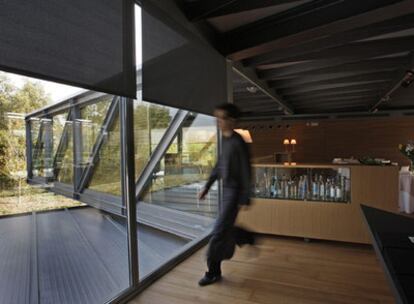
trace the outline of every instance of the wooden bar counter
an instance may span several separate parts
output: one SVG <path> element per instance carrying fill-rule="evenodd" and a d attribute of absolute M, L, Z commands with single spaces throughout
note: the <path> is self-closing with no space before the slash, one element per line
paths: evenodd
<path fill-rule="evenodd" d="M 247 209 L 240 212 L 238 220 L 239 224 L 260 233 L 279 235 L 360 243 L 371 243 L 361 212 L 360 204 L 394 212 L 398 211 L 398 174 L 399 170 L 397 166 L 336 165 L 314 164 L 301 164 L 290 166 L 271 164 L 257 164 L 252 167 L 256 169 L 261 167 L 281 169 L 296 168 L 350 168 L 350 176 L 351 194 L 349 203 L 329 202 L 323 201 L 289 200 L 269 198 L 253 198 L 251 206 Z"/>

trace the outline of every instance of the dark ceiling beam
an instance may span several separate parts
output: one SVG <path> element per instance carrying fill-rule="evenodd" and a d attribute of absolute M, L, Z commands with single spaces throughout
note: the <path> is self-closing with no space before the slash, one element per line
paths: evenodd
<path fill-rule="evenodd" d="M 281 118 L 277 112 L 267 111 L 253 111 L 244 113 L 241 119 L 242 121 L 267 120 L 281 121 L 285 122 L 296 121 L 307 118 L 315 120 L 323 119 L 338 118 L 337 113 L 344 113 L 341 115 L 346 115 L 346 113 L 353 113 L 351 115 L 348 114 L 347 118 L 351 118 L 353 114 L 358 115 L 356 114 L 362 112 L 366 114 L 366 106 L 354 106 L 352 107 L 338 107 L 310 109 L 305 109 L 295 115 L 290 116 L 286 116 L 286 118 Z M 332 115 L 335 114 L 335 116 Z"/>
<path fill-rule="evenodd" d="M 320 80 L 305 82 L 307 83 L 295 82 L 294 80 L 286 81 L 270 81 L 269 86 L 279 89 L 283 89 L 288 88 L 300 86 L 301 87 L 311 87 L 328 84 L 343 83 L 365 81 L 388 80 L 395 78 L 397 75 L 396 69 L 392 71 L 389 71 L 363 74 L 344 77 L 333 77 L 329 79 Z"/>
<path fill-rule="evenodd" d="M 316 0 L 299 6 L 285 12 L 268 17 L 258 21 L 236 29 L 225 34 L 224 37 L 228 49 L 225 55 L 234 60 L 241 60 L 252 57 L 281 48 L 286 48 L 312 40 L 376 23 L 407 14 L 414 11 L 412 0 L 375 0 L 353 1 L 325 0 Z"/>
<path fill-rule="evenodd" d="M 281 107 L 273 102 L 273 101 L 269 99 L 265 100 L 245 99 L 247 100 L 235 100 L 234 103 L 241 106 L 241 107 L 246 106 L 252 106 L 256 105 L 263 106 L 267 106 L 267 105 L 275 107 L 278 109 L 281 109 Z"/>
<path fill-rule="evenodd" d="M 233 69 L 237 74 L 245 79 L 258 88 L 262 93 L 266 95 L 277 104 L 282 107 L 285 114 L 290 115 L 294 113 L 294 109 L 279 96 L 274 89 L 270 88 L 266 82 L 259 79 L 254 69 L 250 68 L 244 68 L 241 63 L 233 62 Z"/>
<path fill-rule="evenodd" d="M 246 92 L 240 93 L 242 92 L 234 92 L 233 95 L 234 99 L 247 100 L 270 100 L 270 99 L 267 95 L 261 94 L 253 94 Z"/>
<path fill-rule="evenodd" d="M 380 92 L 387 88 L 390 82 L 388 81 L 383 82 L 374 83 L 368 84 L 363 84 L 353 85 L 342 87 L 338 87 L 327 89 L 328 88 L 322 89 L 317 89 L 309 91 L 304 91 L 299 88 L 297 89 L 282 90 L 280 93 L 289 101 L 289 96 L 294 95 L 302 94 L 306 93 L 310 95 L 315 94 L 313 95 L 327 93 L 335 93 L 338 95 L 352 91 L 359 90 L 377 90 Z"/>
<path fill-rule="evenodd" d="M 408 37 L 403 37 L 384 39 L 371 41 L 357 42 L 342 46 L 323 50 L 310 53 L 305 55 L 292 58 L 292 61 L 318 60 L 322 59 L 337 58 L 345 59 L 350 58 L 364 58 L 375 57 L 412 50 L 414 45 L 414 36 L 406 36 Z"/>
<path fill-rule="evenodd" d="M 377 86 L 381 85 L 388 84 L 392 81 L 392 78 L 385 80 L 366 81 L 356 82 L 350 82 L 330 84 L 325 85 L 313 86 L 304 86 L 298 87 L 279 90 L 277 91 L 282 95 L 288 95 L 304 93 L 308 93 L 317 92 L 325 90 L 336 89 L 339 91 L 348 87 L 365 86 Z"/>
<path fill-rule="evenodd" d="M 182 8 L 187 18 L 191 21 L 198 21 L 202 19 L 208 18 L 209 15 L 214 13 L 220 10 L 225 8 L 233 3 L 235 3 L 239 0 L 204 0 L 188 1 L 184 0 L 182 3 Z"/>
<path fill-rule="evenodd" d="M 282 111 L 278 110 L 277 105 L 271 105 L 267 104 L 269 105 L 260 105 L 254 106 L 256 105 L 244 106 L 238 105 L 242 112 L 253 111 L 278 111 L 279 113 L 283 113 Z"/>
<path fill-rule="evenodd" d="M 266 64 L 272 62 L 280 62 L 293 57 L 302 56 L 314 52 L 347 44 L 355 41 L 404 30 L 414 27 L 414 14 L 409 14 L 407 15 L 382 22 L 365 27 L 356 29 L 331 36 L 293 46 L 293 47 L 281 49 L 251 58 L 249 58 L 243 61 L 244 65 L 251 66 L 256 66 Z"/>
<path fill-rule="evenodd" d="M 414 107 L 413 105 L 411 105 L 393 106 L 392 101 L 384 110 L 380 109 L 382 110 L 374 113 L 378 113 L 380 114 L 384 113 L 386 111 L 396 111 L 394 110 L 402 111 L 406 112 L 405 115 L 413 117 L 414 115 L 414 111 L 413 113 Z M 370 112 L 368 113 L 372 113 L 374 112 Z M 407 113 L 408 112 L 410 113 Z"/>
<path fill-rule="evenodd" d="M 363 105 L 368 107 L 371 102 L 376 99 L 371 97 L 372 98 L 365 98 L 349 100 L 341 101 L 322 101 L 318 102 L 308 103 L 295 104 L 295 108 L 297 106 L 298 111 L 299 110 L 305 108 L 309 108 L 323 106 L 336 106 L 341 105 L 339 106 L 350 105 Z"/>
<path fill-rule="evenodd" d="M 348 104 L 344 104 L 340 103 L 336 104 L 328 104 L 311 106 L 301 107 L 300 110 L 301 112 L 305 110 L 311 110 L 315 112 L 313 113 L 318 113 L 315 111 L 326 111 L 324 112 L 330 111 L 334 111 L 343 110 L 347 108 L 349 109 L 344 111 L 353 111 L 350 109 L 353 109 L 358 108 L 362 110 L 364 109 L 368 109 L 369 105 L 368 101 L 364 101 L 366 102 L 360 102 Z"/>
<path fill-rule="evenodd" d="M 322 81 L 326 81 L 348 77 L 354 77 L 352 76 L 358 77 L 364 75 L 374 75 L 379 73 L 395 71 L 398 70 L 394 68 L 392 69 L 380 70 L 376 71 L 362 72 L 342 72 L 338 73 L 322 74 L 313 76 L 309 76 L 293 78 L 282 79 L 270 81 L 270 83 L 274 83 L 275 87 L 284 88 L 296 86 L 300 85 L 304 85 L 316 83 Z"/>
<path fill-rule="evenodd" d="M 354 112 L 335 112 L 325 113 L 303 114 L 297 114 L 289 116 L 277 115 L 279 116 L 266 113 L 260 116 L 256 115 L 253 116 L 252 113 L 243 115 L 244 116 L 240 119 L 244 122 L 243 126 L 248 128 L 249 121 L 252 122 L 252 127 L 257 125 L 257 120 L 265 124 L 268 123 L 268 124 L 284 122 L 293 121 L 325 120 L 330 119 L 357 119 L 361 118 L 368 119 L 374 119 L 378 118 L 399 116 L 408 115 L 414 115 L 414 107 L 408 107 L 410 108 L 389 110 L 373 113 L 367 113 L 366 111 Z"/>
<path fill-rule="evenodd" d="M 306 82 L 307 79 L 321 76 L 322 77 L 336 73 L 365 73 L 377 71 L 389 70 L 403 68 L 409 64 L 409 56 L 402 56 L 404 57 L 388 58 L 378 59 L 374 59 L 363 61 L 353 62 L 335 66 L 313 70 L 306 72 L 302 72 L 298 74 L 300 75 L 292 74 L 289 76 L 284 76 L 280 77 L 281 79 L 292 78 L 298 79 L 298 80 L 303 78 Z M 268 79 L 278 79 L 277 75 L 272 77 L 271 73 L 267 75 L 261 70 L 261 76 L 268 76 L 267 80 Z"/>
<path fill-rule="evenodd" d="M 298 74 L 306 75 L 305 73 L 309 74 L 315 70 L 319 70 L 327 68 L 331 68 L 353 63 L 363 62 L 372 59 L 369 54 L 368 57 L 360 56 L 355 53 L 353 57 L 315 60 L 292 66 L 286 67 L 270 70 L 262 70 L 258 71 L 259 78 L 264 79 L 274 79 L 291 76 Z M 397 54 L 401 52 L 396 51 Z"/>
<path fill-rule="evenodd" d="M 226 1 L 220 0 L 199 0 L 197 1 L 185 1 L 183 8 L 185 13 L 187 17 L 190 21 L 198 21 L 202 19 L 206 19 L 228 15 L 256 9 L 293 3 L 300 1 L 301 0 L 231 0 Z"/>
<path fill-rule="evenodd" d="M 337 90 L 327 90 L 315 93 L 294 94 L 294 95 L 285 96 L 286 99 L 294 101 L 294 100 L 313 99 L 319 98 L 323 98 L 340 97 L 338 96 L 344 97 L 353 96 L 353 97 L 357 96 L 370 95 L 381 95 L 381 94 L 384 90 L 380 90 L 376 87 L 372 88 L 366 88 L 352 89 L 348 91 L 344 92 L 339 92 L 339 94 Z"/>
<path fill-rule="evenodd" d="M 318 113 L 325 114 L 323 113 L 342 112 L 354 112 L 365 111 L 369 107 L 366 105 L 359 104 L 357 105 L 348 105 L 350 106 L 343 105 L 324 107 L 320 107 L 316 108 L 316 107 L 311 108 L 307 108 L 301 109 L 301 113 L 305 114 L 306 113 Z"/>
<path fill-rule="evenodd" d="M 251 98 L 250 99 L 244 98 L 234 98 L 234 103 L 241 104 L 258 103 L 264 103 L 262 104 L 269 103 L 274 104 L 274 102 L 268 98 L 264 99 L 260 98 L 259 99 Z"/>
<path fill-rule="evenodd" d="M 280 107 L 273 102 L 268 100 L 269 101 L 267 101 L 247 100 L 245 101 L 237 101 L 234 103 L 240 106 L 240 107 L 251 106 L 272 106 L 277 108 L 278 110 L 279 108 Z"/>
<path fill-rule="evenodd" d="M 377 98 L 381 95 L 377 93 L 369 93 L 371 94 L 366 94 L 350 96 L 341 96 L 343 95 L 335 96 L 315 98 L 297 99 L 290 99 L 290 102 L 295 105 L 298 104 L 305 104 L 321 102 L 334 102 L 339 101 L 337 102 L 344 101 L 348 101 L 364 99 L 370 99 L 372 100 Z"/>

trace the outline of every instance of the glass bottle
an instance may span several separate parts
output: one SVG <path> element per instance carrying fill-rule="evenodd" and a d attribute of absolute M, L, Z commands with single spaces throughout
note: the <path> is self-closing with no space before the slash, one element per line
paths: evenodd
<path fill-rule="evenodd" d="M 298 184 L 298 187 L 299 199 L 304 199 L 304 186 L 303 188 L 304 181 L 303 176 L 300 176 Z"/>
<path fill-rule="evenodd" d="M 278 198 L 282 197 L 282 185 L 281 183 L 282 181 L 276 177 L 277 179 L 276 197 Z"/>
<path fill-rule="evenodd" d="M 345 181 L 345 185 L 346 199 L 349 202 L 351 199 L 351 192 L 350 194 L 351 188 L 350 190 L 351 186 L 350 179 L 345 177 L 344 176 Z"/>
<path fill-rule="evenodd" d="M 295 178 L 292 180 L 291 187 L 291 198 L 293 199 L 297 199 L 298 195 L 298 189 L 297 178 Z"/>
<path fill-rule="evenodd" d="M 270 198 L 274 198 L 276 194 L 276 180 L 275 176 L 272 176 L 270 190 Z"/>
<path fill-rule="evenodd" d="M 286 180 L 285 187 L 285 198 L 289 199 L 290 197 L 290 180 Z"/>
<path fill-rule="evenodd" d="M 315 175 L 312 183 L 312 198 L 313 200 L 317 200 L 319 196 L 319 194 L 318 179 L 317 175 Z"/>
<path fill-rule="evenodd" d="M 303 177 L 303 192 L 304 198 L 305 200 L 309 198 L 309 186 L 308 177 L 309 176 L 305 175 Z"/>
<path fill-rule="evenodd" d="M 335 190 L 336 182 L 334 178 L 332 178 L 331 183 L 331 187 L 329 189 L 329 196 L 331 200 L 332 201 L 333 201 L 334 203 L 336 194 Z"/>
<path fill-rule="evenodd" d="M 281 196 L 282 198 L 286 198 L 286 186 L 287 182 L 286 177 L 285 175 L 282 176 L 281 187 Z"/>
<path fill-rule="evenodd" d="M 335 189 L 335 201 L 341 201 L 342 199 L 343 192 L 342 190 L 340 181 L 339 180 L 336 184 Z"/>
<path fill-rule="evenodd" d="M 321 174 L 319 177 L 319 199 L 323 201 L 325 200 L 325 184 L 324 182 L 323 177 Z"/>

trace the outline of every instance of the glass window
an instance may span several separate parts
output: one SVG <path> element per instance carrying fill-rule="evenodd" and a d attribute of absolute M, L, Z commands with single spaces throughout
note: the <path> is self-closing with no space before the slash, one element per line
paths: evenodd
<path fill-rule="evenodd" d="M 55 175 L 56 181 L 69 184 L 73 184 L 73 138 L 72 121 L 66 119 L 57 124 L 63 123 L 64 124 L 63 128 L 64 130 L 62 134 L 61 140 L 57 149 L 55 156 Z M 57 116 L 56 120 L 60 119 Z"/>
<path fill-rule="evenodd" d="M 200 189 L 204 184 L 216 162 L 217 144 L 217 131 L 214 118 L 199 114 L 191 114 L 186 119 L 164 156 L 158 163 L 146 189 L 137 206 L 138 234 L 138 243 L 145 246 L 138 246 L 139 252 L 140 278 L 145 277 L 175 255 L 189 242 L 195 242 L 209 231 L 213 223 L 213 218 L 217 215 L 218 196 L 217 185 L 214 185 L 205 201 L 198 201 L 197 197 Z M 148 257 L 148 253 L 152 253 L 152 257 Z"/>
<path fill-rule="evenodd" d="M 115 195 L 120 196 L 121 194 L 121 170 L 120 166 L 121 162 L 120 155 L 120 125 L 118 111 L 115 116 L 114 121 L 108 132 L 106 132 L 104 142 L 98 153 L 98 160 L 95 167 L 91 181 L 88 187 L 90 189 Z"/>
<path fill-rule="evenodd" d="M 208 116 L 199 114 L 189 115 L 183 126 L 177 133 L 176 137 L 159 163 L 152 177 L 151 184 L 146 191 L 142 201 L 149 203 L 161 205 L 166 207 L 206 216 L 215 217 L 217 210 L 217 186 L 213 186 L 206 200 L 201 202 L 197 201 L 197 193 L 202 188 L 215 164 L 217 149 L 217 132 L 214 119 Z"/>
<path fill-rule="evenodd" d="M 47 118 L 43 118 L 38 120 L 32 120 L 32 125 L 34 129 L 32 131 L 32 147 L 33 175 L 48 178 L 53 177 L 53 137 L 52 120 Z"/>
<path fill-rule="evenodd" d="M 80 165 L 83 169 L 88 165 L 92 150 L 96 142 L 98 136 L 102 128 L 103 123 L 108 112 L 109 107 L 113 98 L 113 95 L 106 95 L 94 103 L 81 108 L 80 113 L 81 119 L 76 120 L 80 124 L 81 142 L 81 156 Z"/>
<path fill-rule="evenodd" d="M 174 108 L 149 103 L 141 101 L 134 101 L 134 129 L 135 151 L 135 173 L 137 179 L 148 162 L 152 153 L 157 146 L 178 110 Z"/>

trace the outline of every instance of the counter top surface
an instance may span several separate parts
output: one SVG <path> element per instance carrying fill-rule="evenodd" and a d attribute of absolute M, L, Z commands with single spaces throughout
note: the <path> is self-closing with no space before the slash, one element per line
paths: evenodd
<path fill-rule="evenodd" d="M 414 230 L 414 220 L 405 216 L 393 213 L 367 206 L 361 205 L 366 223 L 371 233 L 375 251 L 383 267 L 396 297 L 397 303 L 414 303 L 414 293 L 412 287 L 414 280 L 414 262 L 412 258 L 414 251 L 414 245 L 409 238 Z"/>
<path fill-rule="evenodd" d="M 382 167 L 397 168 L 397 166 L 390 165 L 378 166 L 374 165 L 352 164 L 343 164 L 321 163 L 296 163 L 296 165 L 288 165 L 272 163 L 253 163 L 252 166 L 255 167 L 266 167 L 287 168 L 329 168 L 350 167 Z"/>

